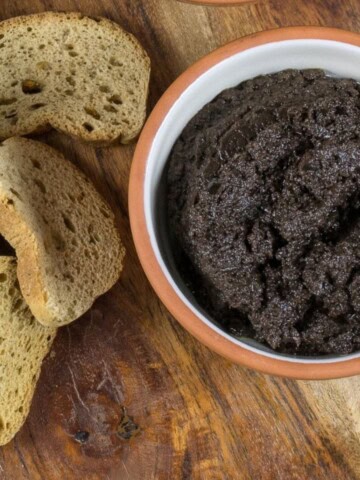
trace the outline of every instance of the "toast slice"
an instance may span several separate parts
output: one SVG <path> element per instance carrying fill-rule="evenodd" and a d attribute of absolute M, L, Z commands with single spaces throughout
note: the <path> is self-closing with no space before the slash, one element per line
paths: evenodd
<path fill-rule="evenodd" d="M 0 147 L 0 232 L 15 250 L 18 261 L 18 277 L 22 293 L 35 318 L 45 325 L 58 326 L 71 322 L 88 310 L 97 297 L 108 290 L 119 278 L 125 251 L 114 222 L 114 216 L 108 205 L 97 192 L 87 177 L 57 151 L 42 143 L 20 137 L 14 137 L 2 143 Z"/>
<path fill-rule="evenodd" d="M 36 385 L 40 373 L 42 361 L 50 349 L 56 334 L 56 329 L 52 327 L 46 327 L 38 323 L 32 315 L 21 294 L 16 275 L 16 259 L 12 257 L 0 257 L 0 390 L 0 445 L 4 445 L 10 441 L 22 426 L 28 414 Z"/>
<path fill-rule="evenodd" d="M 119 25 L 105 18 L 91 18 L 78 13 L 66 13 L 47 12 L 26 16 L 11 18 L 0 23 L 0 139 L 18 135 L 25 135 L 42 131 L 50 126 L 85 141 L 106 144 L 117 140 L 126 144 L 137 136 L 145 120 L 150 70 L 150 62 L 148 56 L 134 36 L 124 31 Z"/>

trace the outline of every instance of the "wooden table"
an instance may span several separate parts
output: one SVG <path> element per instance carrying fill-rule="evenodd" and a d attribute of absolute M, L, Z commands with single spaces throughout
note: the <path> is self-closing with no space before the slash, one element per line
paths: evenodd
<path fill-rule="evenodd" d="M 59 148 L 89 175 L 117 212 L 127 250 L 126 266 L 121 282 L 102 298 L 84 318 L 60 331 L 51 354 L 45 363 L 28 421 L 12 443 L 0 450 L 0 480 L 40 479 L 195 480 L 360 480 L 360 378 L 323 382 L 296 382 L 268 377 L 229 363 L 201 345 L 182 329 L 161 304 L 150 287 L 138 262 L 131 238 L 127 209 L 127 189 L 133 146 L 93 149 L 54 132 L 42 138 L 50 144 Z M 136 35 L 150 54 L 153 68 L 150 105 L 154 104 L 166 87 L 191 63 L 217 46 L 241 36 L 264 29 L 299 24 L 335 26 L 360 31 L 360 0 L 277 0 L 227 8 L 203 7 L 166 0 L 0 0 L 0 18 L 50 9 L 80 10 L 88 14 L 109 16 Z"/>

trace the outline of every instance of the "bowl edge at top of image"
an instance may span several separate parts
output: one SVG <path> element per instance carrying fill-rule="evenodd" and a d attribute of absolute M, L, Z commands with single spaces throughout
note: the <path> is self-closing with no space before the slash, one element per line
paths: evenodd
<path fill-rule="evenodd" d="M 183 129 L 198 111 L 224 89 L 235 86 L 247 79 L 288 69 L 301 69 L 318 68 L 332 73 L 340 77 L 351 78 L 360 81 L 360 34 L 323 27 L 290 27 L 257 33 L 237 40 L 217 49 L 194 64 L 177 79 L 162 96 L 149 117 L 137 145 L 131 170 L 129 192 L 129 205 L 131 228 L 137 252 L 143 268 L 156 293 L 175 318 L 194 336 L 209 348 L 234 362 L 265 373 L 296 379 L 323 379 L 347 377 L 360 374 L 360 352 L 342 356 L 312 357 L 307 358 L 281 354 L 267 349 L 262 349 L 231 336 L 216 325 L 186 295 L 170 270 L 159 245 L 156 205 L 157 190 L 172 147 Z"/>
<path fill-rule="evenodd" d="M 228 6 L 232 6 L 248 4 L 254 3 L 258 0 L 178 0 L 179 2 L 205 6 L 217 6 L 221 7 Z"/>

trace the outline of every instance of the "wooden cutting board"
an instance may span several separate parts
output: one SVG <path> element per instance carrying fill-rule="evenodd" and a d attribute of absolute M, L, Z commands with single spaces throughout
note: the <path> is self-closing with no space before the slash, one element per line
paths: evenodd
<path fill-rule="evenodd" d="M 60 149 L 86 172 L 111 204 L 119 217 L 127 253 L 125 272 L 120 283 L 97 303 L 83 319 L 60 331 L 50 357 L 46 360 L 28 421 L 12 443 L 0 450 L 0 480 L 98 479 L 135 480 L 351 480 L 360 479 L 360 378 L 321 382 L 297 382 L 268 377 L 229 363 L 201 345 L 179 326 L 161 304 L 150 287 L 139 265 L 131 238 L 127 209 L 127 192 L 129 172 L 134 146 L 94 149 L 54 132 L 41 139 Z M 0 18 L 50 9 L 79 10 L 91 15 L 104 15 L 117 21 L 140 39 L 152 58 L 153 67 L 150 106 L 154 104 L 164 90 L 183 70 L 197 59 L 223 43 L 259 30 L 299 24 L 335 26 L 360 31 L 360 0 L 279 0 L 226 8 L 198 6 L 167 0 L 0 0 Z"/>

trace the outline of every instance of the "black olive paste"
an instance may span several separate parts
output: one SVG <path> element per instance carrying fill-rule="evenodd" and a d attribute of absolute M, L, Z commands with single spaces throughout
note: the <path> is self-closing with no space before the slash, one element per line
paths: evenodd
<path fill-rule="evenodd" d="M 223 92 L 203 108 L 188 124 L 175 144 L 169 160 L 168 177 L 168 218 L 170 233 L 179 271 L 199 302 L 232 335 L 250 337 L 280 352 L 303 355 L 348 354 L 360 349 L 360 86 L 355 80 L 332 77 L 319 70 L 288 70 L 251 79 Z"/>

